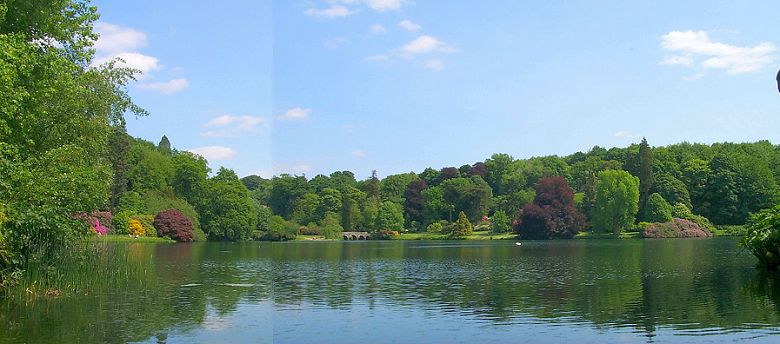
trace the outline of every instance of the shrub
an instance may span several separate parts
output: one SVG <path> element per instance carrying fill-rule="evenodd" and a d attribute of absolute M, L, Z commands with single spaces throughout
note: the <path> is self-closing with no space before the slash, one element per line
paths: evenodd
<path fill-rule="evenodd" d="M 532 204 L 525 205 L 522 209 L 518 221 L 513 223 L 515 232 L 525 239 L 542 239 L 571 238 L 583 228 L 584 218 L 574 206 L 574 193 L 562 177 L 545 177 L 538 180 L 536 191 L 536 196 Z"/>
<path fill-rule="evenodd" d="M 777 270 L 780 265 L 780 205 L 770 209 L 764 209 L 750 217 L 747 228 L 747 234 L 739 244 L 746 248 L 757 257 L 759 261 L 758 266 L 763 269 L 770 270 Z"/>
<path fill-rule="evenodd" d="M 642 233 L 642 236 L 646 238 L 683 238 L 706 237 L 711 237 L 712 233 L 706 229 L 704 229 L 690 220 L 675 218 L 671 221 L 662 223 L 653 223 L 647 226 Z"/>
<path fill-rule="evenodd" d="M 442 224 L 438 222 L 434 222 L 434 223 L 429 224 L 426 229 L 427 232 L 434 233 L 438 233 L 442 232 L 443 228 L 443 226 Z"/>
<path fill-rule="evenodd" d="M 667 222 L 672 220 L 672 206 L 658 193 L 654 193 L 650 195 L 646 205 L 644 220 L 648 222 Z"/>
<path fill-rule="evenodd" d="M 129 234 L 134 236 L 138 235 L 139 236 L 145 236 L 146 232 L 143 226 L 139 220 L 135 219 L 131 219 L 129 222 Z"/>
<path fill-rule="evenodd" d="M 450 235 L 454 238 L 459 238 L 467 236 L 473 234 L 473 227 L 472 225 L 463 211 L 461 211 L 453 229 Z"/>
<path fill-rule="evenodd" d="M 103 232 L 102 234 L 106 234 L 106 232 L 111 231 L 113 232 L 110 227 L 104 227 L 107 225 L 112 226 L 113 215 L 109 212 L 98 211 L 94 211 L 90 213 L 80 212 L 73 214 L 72 218 L 82 222 L 98 233 Z"/>
<path fill-rule="evenodd" d="M 695 223 L 700 227 L 705 229 L 711 232 L 715 231 L 715 227 L 710 221 L 710 220 L 703 216 L 695 214 L 683 203 L 676 203 L 673 207 L 672 212 L 673 218 L 679 218 L 689 220 Z"/>
<path fill-rule="evenodd" d="M 191 221 L 180 211 L 176 209 L 169 209 L 158 214 L 154 219 L 153 226 L 156 228 L 158 236 L 163 237 L 169 237 L 174 240 L 182 242 L 191 241 L 193 240 L 193 226 Z"/>
<path fill-rule="evenodd" d="M 390 230 L 385 230 L 387 229 L 383 230 L 380 230 L 376 235 L 378 240 L 388 240 L 393 239 L 399 236 L 400 235 L 398 231 Z"/>

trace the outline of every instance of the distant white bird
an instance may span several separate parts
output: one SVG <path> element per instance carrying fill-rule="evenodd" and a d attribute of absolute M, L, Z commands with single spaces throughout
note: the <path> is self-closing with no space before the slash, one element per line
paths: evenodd
<path fill-rule="evenodd" d="M 520 242 L 516 242 L 515 245 L 520 246 L 521 246 L 521 243 Z"/>

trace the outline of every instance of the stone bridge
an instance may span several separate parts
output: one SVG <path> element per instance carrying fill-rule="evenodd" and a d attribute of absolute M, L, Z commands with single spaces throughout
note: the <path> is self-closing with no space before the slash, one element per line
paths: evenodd
<path fill-rule="evenodd" d="M 343 240 L 370 240 L 370 234 L 367 232 L 342 232 L 342 236 Z"/>

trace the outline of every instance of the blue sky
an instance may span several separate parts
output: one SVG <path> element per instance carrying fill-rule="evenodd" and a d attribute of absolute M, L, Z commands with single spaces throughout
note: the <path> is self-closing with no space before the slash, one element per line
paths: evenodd
<path fill-rule="evenodd" d="M 312 175 L 350 169 L 362 180 L 375 169 L 382 175 L 475 163 L 501 151 L 517 158 L 553 154 L 566 155 L 595 146 L 626 146 L 646 136 L 652 146 L 682 142 L 754 141 L 764 139 L 780 143 L 780 98 L 774 80 L 780 60 L 779 2 L 773 1 L 555 1 L 457 1 L 345 0 L 238 1 L 102 1 L 95 1 L 101 15 L 97 62 L 119 56 L 146 73 L 129 88 L 136 102 L 151 112 L 151 116 L 127 121 L 129 134 L 156 142 L 165 133 L 178 149 L 192 150 L 207 157 L 214 169 L 225 165 L 241 175 L 290 173 Z"/>

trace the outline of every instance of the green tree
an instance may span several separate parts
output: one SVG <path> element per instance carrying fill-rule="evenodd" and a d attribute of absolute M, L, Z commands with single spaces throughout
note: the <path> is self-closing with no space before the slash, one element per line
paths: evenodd
<path fill-rule="evenodd" d="M 378 230 L 388 230 L 401 231 L 403 230 L 404 220 L 401 206 L 395 203 L 388 201 L 382 202 L 377 215 L 375 227 Z"/>
<path fill-rule="evenodd" d="M 205 159 L 199 156 L 186 151 L 176 152 L 171 159 L 173 170 L 173 177 L 171 183 L 172 188 L 176 195 L 186 200 L 191 204 L 197 205 L 199 202 L 199 197 L 203 196 L 202 192 L 210 170 Z"/>
<path fill-rule="evenodd" d="M 638 175 L 640 184 L 639 187 L 640 192 L 639 197 L 639 210 L 640 214 L 644 214 L 651 189 L 654 183 L 653 162 L 653 152 L 646 139 L 643 138 L 639 146 L 638 160 L 639 165 Z"/>
<path fill-rule="evenodd" d="M 206 199 L 202 205 L 200 211 L 203 229 L 210 240 L 223 241 L 236 241 L 247 240 L 256 226 L 257 216 L 256 209 L 249 197 L 248 191 L 232 170 L 221 168 L 216 175 L 207 182 Z"/>
<path fill-rule="evenodd" d="M 648 199 L 644 216 L 644 220 L 648 222 L 667 222 L 672 220 L 672 206 L 658 193 L 652 193 Z"/>
<path fill-rule="evenodd" d="M 404 193 L 410 183 L 420 179 L 414 172 L 407 173 L 387 176 L 380 183 L 380 195 L 382 200 L 384 201 L 388 200 L 398 204 L 404 204 Z"/>
<path fill-rule="evenodd" d="M 458 219 L 454 225 L 452 232 L 450 233 L 451 237 L 456 238 L 462 238 L 466 236 L 472 235 L 473 231 L 473 227 L 471 223 L 465 213 L 462 210 L 459 214 Z"/>
<path fill-rule="evenodd" d="M 507 232 L 511 229 L 509 217 L 502 211 L 498 209 L 493 215 L 491 219 L 492 223 L 491 231 L 494 233 L 503 233 Z"/>
<path fill-rule="evenodd" d="M 638 210 L 639 194 L 639 182 L 638 178 L 625 171 L 619 170 L 607 170 L 599 173 L 599 180 L 596 189 L 596 197 L 592 220 L 593 227 L 600 231 L 613 232 L 616 236 L 622 231 L 626 229 L 634 223 L 635 216 Z"/>
<path fill-rule="evenodd" d="M 163 135 L 157 147 L 160 152 L 164 155 L 169 156 L 173 153 L 172 152 L 171 144 L 167 136 Z"/>
<path fill-rule="evenodd" d="M 667 173 L 663 173 L 658 176 L 653 185 L 652 192 L 654 193 L 658 193 L 671 204 L 682 203 L 690 208 L 692 206 L 690 196 L 687 187 L 682 181 Z"/>
<path fill-rule="evenodd" d="M 308 192 L 308 186 L 305 176 L 292 176 L 287 174 L 283 174 L 272 178 L 273 185 L 270 192 L 268 202 L 273 212 L 289 220 L 295 209 L 296 202 L 304 195 Z"/>

